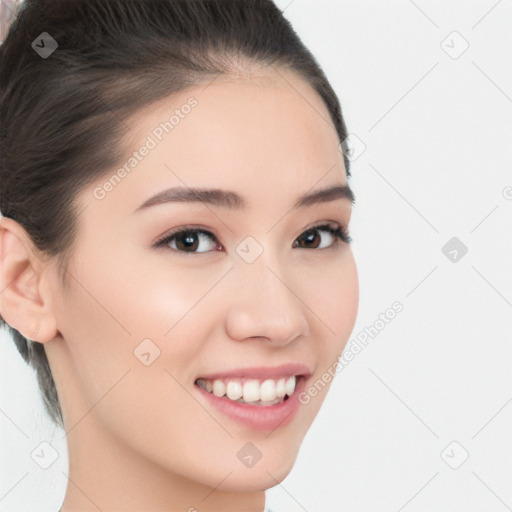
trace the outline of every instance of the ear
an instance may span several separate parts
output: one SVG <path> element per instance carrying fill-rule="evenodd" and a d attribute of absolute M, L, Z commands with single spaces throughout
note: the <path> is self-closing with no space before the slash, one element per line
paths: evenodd
<path fill-rule="evenodd" d="M 30 340 L 43 343 L 56 337 L 58 333 L 55 316 L 51 308 L 49 289 L 46 285 L 47 277 L 45 271 L 47 269 L 46 258 L 37 248 L 24 228 L 17 222 L 10 218 L 0 217 L 0 313 L 4 321 Z"/>

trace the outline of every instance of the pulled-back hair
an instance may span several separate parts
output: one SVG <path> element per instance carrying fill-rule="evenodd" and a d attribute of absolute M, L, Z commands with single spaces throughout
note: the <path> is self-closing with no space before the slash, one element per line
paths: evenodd
<path fill-rule="evenodd" d="M 341 143 L 346 139 L 347 133 L 339 101 L 318 63 L 272 0 L 24 0 L 0 49 L 0 210 L 3 216 L 14 219 L 26 230 L 34 244 L 45 255 L 58 257 L 61 280 L 66 285 L 65 270 L 77 232 L 77 209 L 75 198 L 82 189 L 102 176 L 123 159 L 121 140 L 126 131 L 123 120 L 143 107 L 191 86 L 212 81 L 219 75 L 236 75 L 252 64 L 292 70 L 309 83 L 325 102 Z M 28 339 L 0 318 L 0 325 L 8 328 L 23 359 L 35 370 L 45 409 L 56 424 L 64 426 L 60 403 L 43 344 Z M 44 59 L 31 45 L 46 32 L 59 44 L 54 52 Z M 347 176 L 350 176 L 350 163 L 344 151 L 343 155 Z"/>

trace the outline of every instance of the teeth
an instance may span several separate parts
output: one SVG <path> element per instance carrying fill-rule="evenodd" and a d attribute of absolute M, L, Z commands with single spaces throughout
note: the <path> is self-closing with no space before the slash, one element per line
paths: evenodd
<path fill-rule="evenodd" d="M 204 379 L 198 379 L 197 384 L 208 392 L 212 393 L 218 397 L 226 397 L 231 400 L 248 403 L 262 405 L 273 405 L 282 402 L 286 395 L 290 396 L 294 393 L 296 384 L 296 376 L 291 376 L 287 378 L 273 379 L 268 379 L 261 381 L 254 379 L 244 379 L 243 383 L 241 379 L 216 379 L 212 382 Z"/>
<path fill-rule="evenodd" d="M 281 398 L 285 396 L 286 392 L 285 385 L 285 379 L 283 378 L 276 382 L 276 393 L 277 397 Z"/>
<path fill-rule="evenodd" d="M 260 394 L 260 390 L 259 381 L 255 380 L 248 380 L 244 383 L 243 390 L 243 400 L 246 402 L 255 402 L 261 400 Z"/>
<path fill-rule="evenodd" d="M 286 394 L 290 395 L 294 393 L 296 382 L 295 376 L 292 376 L 286 380 L 285 387 Z"/>
<path fill-rule="evenodd" d="M 223 381 L 218 379 L 213 382 L 212 388 L 213 392 L 217 397 L 221 397 L 225 395 L 226 387 Z"/>
<path fill-rule="evenodd" d="M 261 400 L 266 401 L 270 401 L 276 399 L 276 386 L 275 381 L 271 379 L 267 379 L 261 384 L 260 389 L 260 394 Z"/>
<path fill-rule="evenodd" d="M 231 380 L 232 381 L 228 381 L 226 388 L 226 394 L 229 399 L 233 400 L 237 400 L 241 398 L 243 393 L 242 386 L 240 382 Z"/>

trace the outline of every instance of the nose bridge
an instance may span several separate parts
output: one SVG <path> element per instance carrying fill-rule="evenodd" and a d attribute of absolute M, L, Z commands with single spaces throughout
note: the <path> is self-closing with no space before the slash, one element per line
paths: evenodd
<path fill-rule="evenodd" d="M 286 275 L 292 274 L 290 267 L 286 270 L 277 257 L 270 250 L 257 247 L 252 240 L 246 240 L 239 245 L 237 252 L 239 257 L 236 261 L 233 276 L 236 288 L 233 295 L 233 303 L 230 309 L 228 321 L 228 328 L 232 337 L 239 339 L 250 337 L 266 337 L 272 341 L 280 343 L 287 343 L 301 335 L 307 335 L 309 327 L 305 312 L 303 303 L 293 291 L 293 284 L 288 282 Z"/>
<path fill-rule="evenodd" d="M 281 276 L 280 265 L 276 258 L 271 255 L 269 250 L 264 250 L 253 262 L 248 262 L 242 258 L 237 262 L 235 270 L 239 277 L 241 285 L 248 286 L 249 296 L 251 291 L 261 296 L 265 296 L 269 299 L 274 299 L 287 300 L 281 295 L 285 295 L 286 288 L 277 276 Z"/>

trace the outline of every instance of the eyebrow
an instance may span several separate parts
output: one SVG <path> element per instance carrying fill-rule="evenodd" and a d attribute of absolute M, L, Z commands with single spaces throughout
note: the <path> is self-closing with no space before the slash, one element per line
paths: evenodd
<path fill-rule="evenodd" d="M 135 212 L 157 205 L 169 203 L 190 202 L 201 202 L 225 208 L 242 210 L 246 208 L 247 204 L 244 198 L 234 191 L 219 189 L 212 189 L 193 187 L 173 187 L 160 192 L 146 200 L 143 204 L 136 209 Z M 291 209 L 297 209 L 341 199 L 347 200 L 354 205 L 355 201 L 355 196 L 351 188 L 347 185 L 337 185 L 322 189 L 309 192 L 299 197 Z"/>

